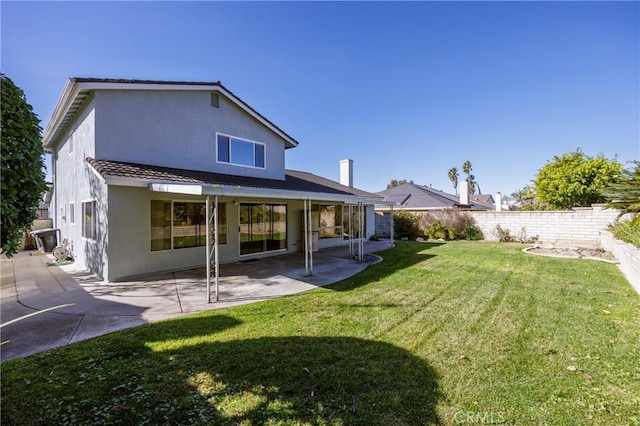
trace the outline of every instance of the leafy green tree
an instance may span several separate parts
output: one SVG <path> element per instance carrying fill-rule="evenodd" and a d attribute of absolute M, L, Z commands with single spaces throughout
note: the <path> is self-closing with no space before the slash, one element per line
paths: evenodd
<path fill-rule="evenodd" d="M 17 252 L 23 232 L 30 227 L 36 217 L 36 209 L 47 186 L 44 179 L 43 164 L 44 153 L 41 138 L 41 130 L 38 119 L 31 106 L 27 101 L 23 91 L 18 87 L 5 74 L 1 73 L 1 119 L 0 124 L 1 138 L 1 158 L 0 245 L 0 252 L 10 257 Z"/>
<path fill-rule="evenodd" d="M 406 183 L 414 184 L 414 181 L 412 180 L 408 180 L 404 179 L 398 180 L 394 179 L 390 181 L 391 182 L 387 185 L 387 189 L 393 188 Z"/>
<path fill-rule="evenodd" d="M 457 194 L 458 181 L 459 177 L 458 169 L 456 167 L 452 167 L 448 172 L 448 177 L 452 184 Z"/>
<path fill-rule="evenodd" d="M 617 181 L 623 169 L 622 164 L 615 160 L 608 159 L 601 155 L 594 157 L 589 157 L 579 149 L 575 151 L 565 154 L 559 157 L 555 155 L 552 161 L 546 163 L 537 173 L 534 183 L 537 199 L 543 203 L 547 203 L 553 209 L 567 209 L 572 207 L 589 206 L 595 203 L 601 203 L 606 201 L 603 191 L 606 187 Z"/>
<path fill-rule="evenodd" d="M 633 171 L 626 169 L 622 171 L 619 181 L 608 186 L 602 193 L 608 201 L 607 208 L 619 209 L 621 212 L 621 216 L 628 213 L 635 216 L 640 214 L 640 162 L 635 160 L 635 170 Z"/>

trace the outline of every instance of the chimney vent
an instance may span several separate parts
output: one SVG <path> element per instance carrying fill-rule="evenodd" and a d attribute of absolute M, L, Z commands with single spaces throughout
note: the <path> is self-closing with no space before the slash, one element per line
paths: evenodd
<path fill-rule="evenodd" d="M 350 187 L 353 187 L 353 160 L 349 159 L 345 159 L 340 161 L 340 184 Z"/>
<path fill-rule="evenodd" d="M 460 204 L 465 206 L 469 205 L 469 197 L 470 199 L 469 192 L 469 183 L 465 180 L 461 182 L 460 183 Z"/>

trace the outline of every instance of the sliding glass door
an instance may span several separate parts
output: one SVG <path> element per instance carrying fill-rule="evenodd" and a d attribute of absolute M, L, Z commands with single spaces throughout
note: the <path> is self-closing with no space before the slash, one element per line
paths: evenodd
<path fill-rule="evenodd" d="M 287 209 L 285 204 L 256 204 L 240 203 L 240 254 L 244 255 L 269 251 L 286 249 L 287 229 Z"/>

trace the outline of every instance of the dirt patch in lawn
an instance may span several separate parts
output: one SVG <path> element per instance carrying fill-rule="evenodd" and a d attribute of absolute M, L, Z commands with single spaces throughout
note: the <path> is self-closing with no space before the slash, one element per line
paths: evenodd
<path fill-rule="evenodd" d="M 523 250 L 525 253 L 552 257 L 571 258 L 580 258 L 598 260 L 613 263 L 617 263 L 616 258 L 611 253 L 599 248 L 586 248 L 582 247 L 568 248 L 557 248 L 535 247 L 531 247 Z"/>

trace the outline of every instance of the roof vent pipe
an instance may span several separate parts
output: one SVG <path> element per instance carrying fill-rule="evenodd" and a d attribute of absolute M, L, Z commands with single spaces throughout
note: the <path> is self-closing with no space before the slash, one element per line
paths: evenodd
<path fill-rule="evenodd" d="M 345 159 L 340 161 L 340 184 L 350 187 L 353 187 L 353 160 L 349 159 Z"/>

